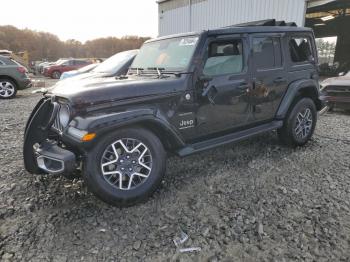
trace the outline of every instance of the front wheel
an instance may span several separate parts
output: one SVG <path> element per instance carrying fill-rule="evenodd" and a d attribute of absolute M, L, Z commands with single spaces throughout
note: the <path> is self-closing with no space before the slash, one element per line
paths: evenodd
<path fill-rule="evenodd" d="M 291 146 L 303 146 L 309 141 L 313 134 L 316 125 L 317 119 L 317 112 L 316 107 L 312 99 L 308 98 L 300 98 L 293 106 L 289 112 L 284 122 L 283 127 L 278 130 L 278 135 L 282 143 Z"/>
<path fill-rule="evenodd" d="M 99 198 L 105 202 L 117 206 L 123 207 L 146 201 L 149 196 L 155 191 L 161 182 L 165 172 L 166 160 L 166 154 L 163 146 L 158 137 L 148 130 L 141 128 L 126 128 L 107 135 L 99 141 L 97 145 L 88 153 L 84 163 L 84 177 L 90 190 Z"/>

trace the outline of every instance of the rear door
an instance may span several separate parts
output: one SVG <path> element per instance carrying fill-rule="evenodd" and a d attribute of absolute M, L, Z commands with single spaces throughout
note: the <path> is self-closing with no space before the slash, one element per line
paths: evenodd
<path fill-rule="evenodd" d="M 268 34 L 252 34 L 250 38 L 252 49 L 252 60 L 251 58 L 252 76 L 253 88 L 249 94 L 248 103 L 252 113 L 249 122 L 254 123 L 268 121 L 273 119 L 285 91 L 287 87 L 288 81 L 286 73 L 285 64 L 283 53 L 282 43 L 284 35 L 282 34 Z"/>

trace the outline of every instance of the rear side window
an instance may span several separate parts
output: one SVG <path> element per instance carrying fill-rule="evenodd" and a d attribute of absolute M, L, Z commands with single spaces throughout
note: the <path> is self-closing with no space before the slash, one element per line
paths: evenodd
<path fill-rule="evenodd" d="M 235 39 L 231 41 L 219 42 L 214 42 L 209 45 L 208 52 L 208 57 L 204 67 L 203 73 L 209 76 L 213 76 L 229 74 L 234 74 L 241 73 L 243 69 L 243 43 L 241 39 Z"/>
<path fill-rule="evenodd" d="M 256 68 L 259 69 L 268 69 L 277 68 L 282 66 L 282 60 L 281 45 L 280 38 L 276 37 L 257 37 L 253 39 L 253 41 L 254 63 Z"/>
<path fill-rule="evenodd" d="M 308 62 L 313 57 L 312 52 L 310 40 L 306 37 L 294 37 L 290 39 L 289 44 L 290 54 L 292 62 L 297 63 L 301 63 Z"/>

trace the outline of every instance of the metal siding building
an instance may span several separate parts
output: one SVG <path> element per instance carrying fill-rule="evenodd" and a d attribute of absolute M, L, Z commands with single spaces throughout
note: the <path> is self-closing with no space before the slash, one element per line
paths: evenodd
<path fill-rule="evenodd" d="M 304 25 L 307 0 L 159 0 L 159 34 L 160 36 L 178 33 L 196 31 L 215 28 L 232 25 L 245 22 L 274 18 L 278 20 L 284 20 L 287 22 L 295 22 L 299 25 Z"/>

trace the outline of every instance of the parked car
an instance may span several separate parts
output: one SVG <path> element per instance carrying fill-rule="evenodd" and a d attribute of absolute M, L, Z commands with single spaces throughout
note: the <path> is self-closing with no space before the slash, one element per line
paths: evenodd
<path fill-rule="evenodd" d="M 8 99 L 12 98 L 16 96 L 17 90 L 22 89 L 29 88 L 31 85 L 31 79 L 29 78 L 27 69 L 12 59 L 4 56 L 0 56 L 0 98 L 4 99 Z"/>
<path fill-rule="evenodd" d="M 347 74 L 337 77 L 325 79 L 321 84 L 321 89 L 322 99 L 328 104 L 329 110 L 333 110 L 335 108 L 340 108 L 346 110 L 350 110 L 350 70 Z"/>
<path fill-rule="evenodd" d="M 62 73 L 67 71 L 76 70 L 92 63 L 91 62 L 90 60 L 80 59 L 69 59 L 67 60 L 62 60 L 62 61 L 58 63 L 45 68 L 44 72 L 44 76 L 50 77 L 55 79 L 59 79 L 60 78 Z"/>
<path fill-rule="evenodd" d="M 24 160 L 26 170 L 31 173 L 71 174 L 80 166 L 88 188 L 98 197 L 109 204 L 127 206 L 144 201 L 154 192 L 161 182 L 165 172 L 167 155 L 174 154 L 183 157 L 270 131 L 276 130 L 282 143 L 292 146 L 304 146 L 313 135 L 317 119 L 317 111 L 322 109 L 323 105 L 319 98 L 319 86 L 317 68 L 317 54 L 314 35 L 311 29 L 291 26 L 238 26 L 164 37 L 148 41 L 143 45 L 131 66 L 127 75 L 123 77 L 76 82 L 58 86 L 44 95 L 31 114 L 25 131 Z"/>
<path fill-rule="evenodd" d="M 138 50 L 129 50 L 127 51 L 120 52 L 107 59 L 103 62 L 97 65 L 94 69 L 87 73 L 80 74 L 71 79 L 68 79 L 68 81 L 74 80 L 75 81 L 79 81 L 84 79 L 95 78 L 113 77 L 123 75 L 127 73 L 129 68 L 131 64 L 138 52 Z M 63 80 L 57 83 L 62 84 Z"/>
<path fill-rule="evenodd" d="M 61 80 L 73 77 L 78 75 L 87 73 L 91 71 L 99 65 L 96 63 L 94 64 L 90 64 L 81 68 L 77 70 L 68 71 L 63 73 L 62 74 L 60 78 L 60 80 Z"/>

